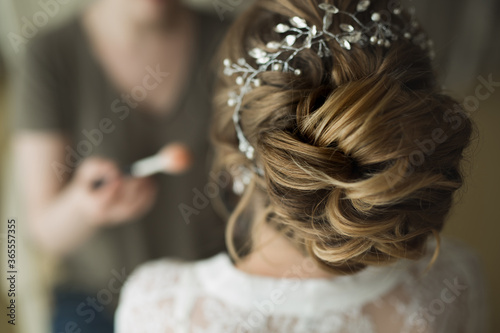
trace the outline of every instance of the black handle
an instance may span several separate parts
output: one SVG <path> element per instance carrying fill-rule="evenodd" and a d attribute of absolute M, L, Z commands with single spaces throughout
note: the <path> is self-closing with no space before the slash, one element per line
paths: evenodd
<path fill-rule="evenodd" d="M 100 188 L 106 184 L 106 182 L 105 178 L 94 180 L 91 186 L 93 190 L 96 190 Z M 129 165 L 120 168 L 123 174 L 126 175 L 130 175 L 131 171 L 131 165 Z"/>

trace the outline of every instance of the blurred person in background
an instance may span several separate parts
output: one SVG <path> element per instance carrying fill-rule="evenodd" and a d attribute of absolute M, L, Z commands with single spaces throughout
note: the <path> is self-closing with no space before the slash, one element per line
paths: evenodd
<path fill-rule="evenodd" d="M 28 43 L 22 75 L 17 86 L 17 102 L 14 116 L 16 127 L 13 144 L 28 217 L 28 225 L 33 243 L 41 251 L 59 258 L 61 265 L 61 277 L 54 291 L 54 332 L 66 332 L 69 326 L 93 333 L 113 331 L 112 319 L 118 290 L 126 275 L 137 265 L 146 260 L 164 256 L 197 259 L 210 256 L 224 249 L 223 225 L 204 194 L 204 186 L 211 181 L 206 172 L 210 163 L 207 123 L 210 116 L 210 89 L 208 67 L 212 54 L 224 30 L 223 24 L 216 18 L 190 10 L 176 0 L 99 0 L 60 28 L 44 34 Z M 192 168 L 181 176 L 160 176 L 144 179 L 125 178 L 119 167 L 156 153 L 166 144 L 174 141 L 185 143 L 194 157 Z M 96 189 L 91 185 L 98 179 L 105 179 L 104 186 Z"/>

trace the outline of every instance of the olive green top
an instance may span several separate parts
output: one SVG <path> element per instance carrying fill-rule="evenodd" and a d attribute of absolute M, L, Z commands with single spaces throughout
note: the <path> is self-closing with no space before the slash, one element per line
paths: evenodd
<path fill-rule="evenodd" d="M 70 166 L 79 155 L 97 155 L 112 159 L 124 167 L 139 159 L 155 154 L 167 143 L 176 141 L 187 144 L 194 156 L 194 163 L 189 172 L 180 176 L 156 175 L 155 179 L 160 189 L 156 204 L 150 213 L 139 221 L 101 230 L 66 258 L 63 264 L 65 283 L 75 289 L 94 294 L 107 286 L 113 271 L 130 273 L 139 263 L 164 256 L 192 259 L 204 258 L 215 254 L 224 249 L 224 223 L 208 202 L 209 197 L 214 195 L 214 186 L 207 186 L 215 181 L 209 177 L 210 158 L 208 133 L 211 115 L 211 74 L 209 70 L 213 55 L 225 29 L 222 22 L 205 14 L 198 13 L 194 61 L 190 66 L 189 81 L 177 103 L 176 111 L 165 115 L 156 115 L 131 108 L 120 97 L 121 93 L 110 82 L 99 63 L 94 57 L 79 17 L 72 20 L 62 27 L 44 34 L 28 43 L 24 68 L 25 72 L 20 79 L 19 101 L 14 118 L 18 129 L 64 132 L 70 138 L 72 145 L 67 154 L 72 156 L 66 166 Z M 159 72 L 150 75 L 163 75 Z"/>

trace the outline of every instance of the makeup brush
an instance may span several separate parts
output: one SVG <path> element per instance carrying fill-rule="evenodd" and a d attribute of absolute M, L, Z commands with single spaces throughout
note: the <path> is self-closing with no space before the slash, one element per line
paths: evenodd
<path fill-rule="evenodd" d="M 122 168 L 122 172 L 127 175 L 138 178 L 150 176 L 161 172 L 174 175 L 179 174 L 185 171 L 190 167 L 191 161 L 191 156 L 189 151 L 185 145 L 178 143 L 174 143 L 166 146 L 160 150 L 157 154 L 147 158 L 142 159 L 129 166 Z M 92 189 L 98 189 L 106 183 L 105 179 L 98 179 L 92 185 Z"/>

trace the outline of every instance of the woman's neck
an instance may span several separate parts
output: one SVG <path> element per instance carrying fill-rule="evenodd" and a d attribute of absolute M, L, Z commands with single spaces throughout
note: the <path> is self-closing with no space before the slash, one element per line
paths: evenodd
<path fill-rule="evenodd" d="M 297 249 L 282 235 L 271 227 L 263 224 L 252 240 L 255 244 L 254 249 L 251 253 L 236 264 L 237 268 L 249 274 L 281 278 L 292 277 L 304 279 L 307 278 L 334 278 L 333 274 L 324 271 L 310 258 L 306 257 Z"/>

